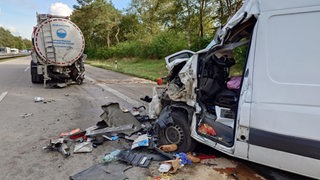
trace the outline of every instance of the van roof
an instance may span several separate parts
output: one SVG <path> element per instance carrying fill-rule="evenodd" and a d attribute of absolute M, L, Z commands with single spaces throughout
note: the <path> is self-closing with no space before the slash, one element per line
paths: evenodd
<path fill-rule="evenodd" d="M 280 0 L 246 0 L 251 3 L 253 3 L 249 1 L 258 1 L 258 2 L 261 12 L 266 11 L 279 10 L 284 9 L 288 9 L 305 7 L 316 6 L 320 6 L 320 1 L 318 0 Z"/>
<path fill-rule="evenodd" d="M 276 0 L 245 0 L 244 4 L 242 6 L 228 21 L 226 25 L 222 28 L 220 32 L 218 32 L 218 36 L 222 43 L 223 43 L 225 37 L 229 29 L 231 29 L 239 23 L 243 23 L 245 22 L 253 16 L 258 17 L 258 16 L 261 12 L 277 10 L 286 9 L 298 8 L 305 7 L 320 6 L 320 0 L 280 0 L 282 1 Z"/>

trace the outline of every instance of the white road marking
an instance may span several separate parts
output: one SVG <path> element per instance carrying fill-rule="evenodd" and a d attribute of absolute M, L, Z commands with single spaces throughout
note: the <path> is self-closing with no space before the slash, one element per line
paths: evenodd
<path fill-rule="evenodd" d="M 138 106 L 142 104 L 141 103 L 121 93 L 120 92 L 109 87 L 105 84 L 101 83 L 97 83 L 97 81 L 90 77 L 86 75 L 85 78 L 95 83 L 100 87 L 107 91 L 108 91 L 121 99 L 129 103 L 134 106 Z"/>
<path fill-rule="evenodd" d="M 5 92 L 3 92 L 0 96 L 0 103 L 8 93 L 7 91 Z"/>
<path fill-rule="evenodd" d="M 24 72 L 28 71 L 30 67 L 31 66 L 29 66 L 25 68 Z"/>

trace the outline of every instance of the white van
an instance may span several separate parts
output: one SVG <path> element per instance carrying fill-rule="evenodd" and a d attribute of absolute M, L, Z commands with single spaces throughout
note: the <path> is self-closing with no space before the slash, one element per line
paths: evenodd
<path fill-rule="evenodd" d="M 230 155 L 295 173 L 315 178 L 320 178 L 320 124 L 320 0 L 246 0 L 242 7 L 217 34 L 215 39 L 208 48 L 197 52 L 183 51 L 167 57 L 166 61 L 170 70 L 167 87 L 165 91 L 160 95 L 155 92 L 151 104 L 151 115 L 157 116 L 159 144 L 177 143 L 179 147 L 178 151 L 192 151 L 197 141 Z M 241 72 L 234 72 L 233 67 L 242 67 Z M 238 59 L 245 58 L 244 62 Z"/>

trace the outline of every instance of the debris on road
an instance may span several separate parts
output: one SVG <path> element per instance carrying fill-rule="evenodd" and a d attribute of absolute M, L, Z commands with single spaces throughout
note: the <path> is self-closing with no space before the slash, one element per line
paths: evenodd
<path fill-rule="evenodd" d="M 66 143 L 68 142 L 63 138 L 55 138 L 50 140 L 50 144 L 42 148 L 45 149 L 51 150 L 53 151 L 57 151 L 61 153 L 66 157 L 70 156 L 69 148 Z"/>
<path fill-rule="evenodd" d="M 187 152 L 187 158 L 190 159 L 192 163 L 198 163 L 202 160 L 200 158 L 193 155 L 189 152 L 188 154 Z"/>
<path fill-rule="evenodd" d="M 100 180 L 120 180 L 127 179 L 127 176 L 123 173 L 127 170 L 131 168 L 132 167 L 128 167 L 126 164 L 120 163 L 109 163 L 107 164 L 101 163 L 99 164 L 93 165 L 93 166 L 72 176 L 70 176 L 70 180 L 85 180 L 89 179 Z"/>
<path fill-rule="evenodd" d="M 34 115 L 32 114 L 34 113 L 26 113 L 22 115 L 19 115 L 23 118 L 27 118 Z"/>
<path fill-rule="evenodd" d="M 117 103 L 112 102 L 102 106 L 103 111 L 104 110 L 103 114 L 100 116 L 106 123 L 109 127 L 116 127 L 133 124 L 133 129 L 127 129 L 129 130 L 122 132 L 128 135 L 130 135 L 134 133 L 139 131 L 141 129 L 141 125 L 139 121 L 136 119 L 134 115 L 129 112 L 129 111 L 124 109 Z"/>
<path fill-rule="evenodd" d="M 65 83 L 57 83 L 55 86 L 59 88 L 62 88 L 67 87 L 67 84 Z"/>
<path fill-rule="evenodd" d="M 41 102 L 45 99 L 42 97 L 34 97 L 34 101 L 37 102 Z"/>
<path fill-rule="evenodd" d="M 108 154 L 104 157 L 103 156 L 103 160 L 102 158 L 103 162 L 110 162 L 117 159 L 117 155 L 120 155 L 118 154 L 122 151 L 118 149 L 116 150 L 115 150 Z"/>
<path fill-rule="evenodd" d="M 1 93 L 0 96 L 0 102 L 5 98 L 8 93 L 8 91 Z"/>
<path fill-rule="evenodd" d="M 209 159 L 213 159 L 217 157 L 214 155 L 210 155 L 200 154 L 202 155 L 198 155 L 197 158 L 199 158 L 200 160 Z"/>
<path fill-rule="evenodd" d="M 175 144 L 167 144 L 169 145 L 164 145 L 160 146 L 160 149 L 165 152 L 173 152 L 177 150 L 178 148 L 179 147 Z"/>
<path fill-rule="evenodd" d="M 132 145 L 131 149 L 136 149 L 134 148 L 145 146 L 145 147 L 149 146 L 149 138 L 147 134 L 145 134 L 140 136 L 136 139 L 135 139 Z"/>
<path fill-rule="evenodd" d="M 81 131 L 80 128 L 76 128 L 76 129 L 69 131 L 71 132 L 66 132 L 60 133 L 60 137 L 73 135 L 80 132 Z"/>
<path fill-rule="evenodd" d="M 127 124 L 129 125 L 124 125 L 116 127 L 108 127 L 101 129 L 94 130 L 90 131 L 87 131 L 85 135 L 88 136 L 93 136 L 102 135 L 108 133 L 120 133 L 120 132 L 124 133 L 124 132 L 132 130 L 134 128 L 133 125 L 134 124 Z"/>
<path fill-rule="evenodd" d="M 120 137 L 116 135 L 111 137 L 110 137 L 106 135 L 103 135 L 101 136 L 108 140 L 113 141 L 117 140 L 117 139 Z"/>
<path fill-rule="evenodd" d="M 42 102 L 46 104 L 47 103 L 53 102 L 56 100 L 52 99 L 46 99 L 42 97 L 37 97 L 39 96 L 35 97 L 34 96 L 34 101 L 35 103 Z"/>
<path fill-rule="evenodd" d="M 130 150 L 123 150 L 117 155 L 117 159 L 118 159 L 127 163 L 128 164 L 135 166 L 144 167 L 144 168 L 148 167 L 152 160 L 153 159 L 152 156 L 151 156 L 144 154 L 139 153 L 135 153 Z"/>
<path fill-rule="evenodd" d="M 186 153 L 179 151 L 179 144 L 169 143 L 159 144 L 158 139 L 158 134 L 156 128 L 159 124 L 155 121 L 146 116 L 142 115 L 145 109 L 141 107 L 133 108 L 133 113 L 121 108 L 118 103 L 111 103 L 102 106 L 103 112 L 101 115 L 102 120 L 97 122 L 94 126 L 89 127 L 83 130 L 79 128 L 64 132 L 59 134 L 58 138 L 54 138 L 50 140 L 50 144 L 43 148 L 60 152 L 66 157 L 70 156 L 69 150 L 74 144 L 73 154 L 82 153 L 90 153 L 96 148 L 106 142 L 119 144 L 121 142 L 122 147 L 118 147 L 104 155 L 101 159 L 101 163 L 91 167 L 70 177 L 70 179 L 78 180 L 83 179 L 123 179 L 127 178 L 123 171 L 133 166 L 145 168 L 157 168 L 151 173 L 154 180 L 158 177 L 163 179 L 165 174 L 171 177 L 177 175 L 178 171 L 184 172 L 190 166 L 195 166 L 198 162 L 202 165 L 214 163 L 210 161 L 216 159 L 215 155 L 209 154 L 195 154 L 191 152 Z M 203 126 L 203 130 L 209 134 L 213 134 L 214 130 L 207 126 Z M 151 165 L 152 161 L 157 161 L 161 163 L 155 167 L 156 163 Z M 234 166 L 229 167 L 234 169 Z"/>
<path fill-rule="evenodd" d="M 125 139 L 132 141 L 136 140 L 139 136 L 140 135 L 134 134 L 130 136 L 125 136 Z"/>
<path fill-rule="evenodd" d="M 168 171 L 172 168 L 172 164 L 168 163 L 164 163 L 162 164 L 161 164 L 158 170 L 159 172 L 163 173 L 166 172 L 164 173 L 168 172 L 170 172 Z"/>
<path fill-rule="evenodd" d="M 164 166 L 166 167 L 164 170 L 163 166 L 161 169 L 159 166 L 159 170 L 160 172 L 165 170 L 169 167 L 171 168 L 166 172 L 172 173 L 176 173 L 177 171 L 181 166 L 180 160 L 181 159 L 177 158 L 173 160 L 170 160 L 166 161 L 160 163 L 162 164 L 169 164 Z"/>
<path fill-rule="evenodd" d="M 92 142 L 88 141 L 84 141 L 86 142 L 82 142 L 75 145 L 74 150 L 73 152 L 76 153 L 87 153 L 92 152 L 92 147 L 93 149 L 92 144 Z"/>

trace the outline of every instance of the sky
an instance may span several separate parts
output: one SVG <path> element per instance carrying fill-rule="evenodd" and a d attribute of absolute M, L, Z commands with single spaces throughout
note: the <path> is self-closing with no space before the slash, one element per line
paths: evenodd
<path fill-rule="evenodd" d="M 0 26 L 10 31 L 13 35 L 17 36 L 21 36 L 22 38 L 31 39 L 31 35 L 33 28 L 36 24 L 36 13 L 44 14 L 48 13 L 58 15 L 66 15 L 66 16 L 71 14 L 73 10 L 73 5 L 77 4 L 77 0 L 0 0 Z M 130 0 L 111 0 L 117 10 L 122 10 L 128 7 Z"/>

